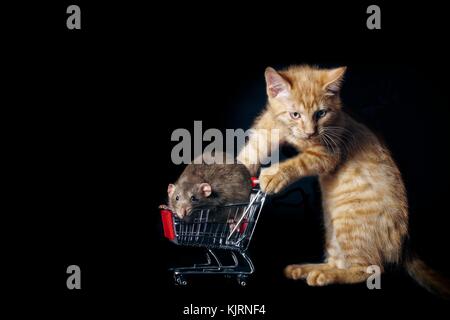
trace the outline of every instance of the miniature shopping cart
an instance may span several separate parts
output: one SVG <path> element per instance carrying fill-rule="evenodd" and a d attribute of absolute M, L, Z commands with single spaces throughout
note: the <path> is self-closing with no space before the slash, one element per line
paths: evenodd
<path fill-rule="evenodd" d="M 252 179 L 252 190 L 250 201 L 246 203 L 228 205 L 217 208 L 200 208 L 193 210 L 188 219 L 180 219 L 170 210 L 161 210 L 164 236 L 177 245 L 185 246 L 202 247 L 206 249 L 207 262 L 189 267 L 180 267 L 168 269 L 173 272 L 175 283 L 181 285 L 187 285 L 185 276 L 195 274 L 217 274 L 229 277 L 235 277 L 240 285 L 245 286 L 248 276 L 254 272 L 254 267 L 250 258 L 246 253 L 255 229 L 261 211 L 267 195 L 259 189 L 257 179 Z M 218 251 L 231 255 L 232 263 L 225 264 Z"/>

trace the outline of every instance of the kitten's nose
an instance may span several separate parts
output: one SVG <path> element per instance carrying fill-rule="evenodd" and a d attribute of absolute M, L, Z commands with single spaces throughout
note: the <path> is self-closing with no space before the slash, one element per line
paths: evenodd
<path fill-rule="evenodd" d="M 304 135 L 306 135 L 308 139 L 316 135 L 316 131 L 308 131 L 304 133 L 306 134 Z"/>

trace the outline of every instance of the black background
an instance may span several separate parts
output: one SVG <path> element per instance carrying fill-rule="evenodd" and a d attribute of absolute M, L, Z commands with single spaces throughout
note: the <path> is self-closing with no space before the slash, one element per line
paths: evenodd
<path fill-rule="evenodd" d="M 9 61 L 16 70 L 10 78 L 17 124 L 11 136 L 17 137 L 18 189 L 26 195 L 18 204 L 16 211 L 26 221 L 21 228 L 25 233 L 17 262 L 24 270 L 16 282 L 20 291 L 38 298 L 46 296 L 48 307 L 63 306 L 68 313 L 84 314 L 92 306 L 99 314 L 140 313 L 150 316 L 162 311 L 166 318 L 183 318 L 182 307 L 186 305 L 266 304 L 266 318 L 277 318 L 288 315 L 299 318 L 311 311 L 318 316 L 327 313 L 349 316 L 371 315 L 423 310 L 429 313 L 440 312 L 446 304 L 419 287 L 401 270 L 394 269 L 382 276 L 382 290 L 368 290 L 365 285 L 312 288 L 303 283 L 284 280 L 282 268 L 289 263 L 321 261 L 323 244 L 317 183 L 313 178 L 296 185 L 307 190 L 308 196 L 302 204 L 272 201 L 263 212 L 250 249 L 257 270 L 247 288 L 240 288 L 235 282 L 217 278 L 197 279 L 187 288 L 174 287 L 167 268 L 199 256 L 197 251 L 176 247 L 163 238 L 157 206 L 164 201 L 167 184 L 175 180 L 183 168 L 170 163 L 171 133 L 176 128 L 193 129 L 193 120 L 203 120 L 203 128 L 247 128 L 266 102 L 263 73 L 266 66 L 281 67 L 302 63 L 317 64 L 323 67 L 348 66 L 342 97 L 347 110 L 379 134 L 389 147 L 402 172 L 407 187 L 411 211 L 411 235 L 413 247 L 432 267 L 449 275 L 448 236 L 449 158 L 447 154 L 449 130 L 448 65 L 447 32 L 444 9 L 437 4 L 424 7 L 407 2 L 396 6 L 378 2 L 382 11 L 382 30 L 366 29 L 366 7 L 373 3 L 337 4 L 298 2 L 295 6 L 286 2 L 250 4 L 151 4 L 74 1 L 82 10 L 82 30 L 66 30 L 66 12 L 69 2 L 62 1 L 18 8 L 19 17 L 9 26 L 21 36 L 10 35 L 17 53 Z M 66 267 L 72 264 L 80 265 L 82 272 L 82 291 L 66 289 Z M 35 272 L 35 286 L 24 280 L 31 265 Z"/>

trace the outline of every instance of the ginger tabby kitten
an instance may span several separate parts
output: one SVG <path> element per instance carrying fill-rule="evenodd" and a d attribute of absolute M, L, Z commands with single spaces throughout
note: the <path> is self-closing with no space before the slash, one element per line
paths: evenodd
<path fill-rule="evenodd" d="M 294 264 L 286 267 L 285 274 L 290 279 L 305 279 L 310 286 L 322 286 L 335 283 L 356 283 L 365 281 L 371 274 L 366 272 L 368 266 L 377 265 L 382 269 L 385 263 L 405 263 L 408 271 L 417 281 L 431 291 L 449 296 L 448 281 L 430 269 L 413 254 L 405 254 L 404 244 L 408 234 L 408 209 L 406 191 L 399 171 L 388 150 L 366 126 L 357 122 L 341 110 L 341 103 L 339 92 L 346 67 L 328 70 L 307 66 L 294 66 L 279 72 L 267 67 L 265 74 L 267 86 L 268 102 L 264 111 L 255 121 L 253 129 L 278 129 L 280 133 L 280 143 L 288 143 L 300 150 L 300 154 L 260 173 L 261 189 L 268 193 L 276 193 L 298 179 L 308 176 L 318 176 L 321 188 L 326 235 L 326 260 L 321 264 Z M 269 134 L 257 130 L 237 158 L 255 174 L 261 156 L 257 147 L 260 142 L 270 143 Z"/>

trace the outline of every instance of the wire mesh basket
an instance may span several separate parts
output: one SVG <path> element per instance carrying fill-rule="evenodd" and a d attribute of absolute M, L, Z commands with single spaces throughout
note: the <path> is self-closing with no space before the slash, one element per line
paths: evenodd
<path fill-rule="evenodd" d="M 164 236 L 175 244 L 182 246 L 202 247 L 207 250 L 207 262 L 189 267 L 170 268 L 174 272 L 175 282 L 183 285 L 187 283 L 183 275 L 188 274 L 213 274 L 236 275 L 239 283 L 245 286 L 247 276 L 254 272 L 254 266 L 250 258 L 246 253 L 254 232 L 258 219 L 267 195 L 257 188 L 253 188 L 249 203 L 234 204 L 218 207 L 200 208 L 194 209 L 187 218 L 179 219 L 172 211 L 165 209 L 161 211 L 164 232 Z M 234 263 L 230 265 L 224 265 L 215 250 L 217 249 L 230 253 Z M 258 185 L 256 180 L 252 180 L 254 186 Z"/>

